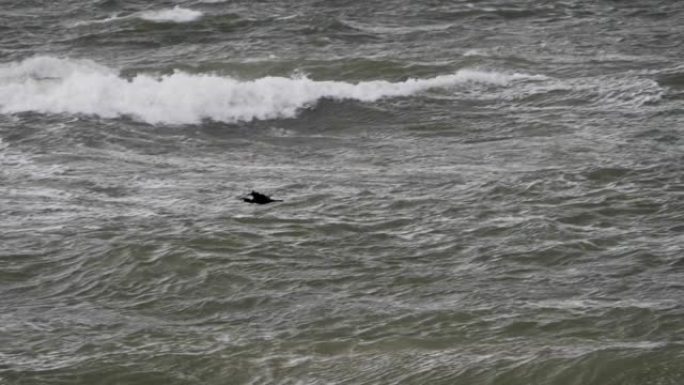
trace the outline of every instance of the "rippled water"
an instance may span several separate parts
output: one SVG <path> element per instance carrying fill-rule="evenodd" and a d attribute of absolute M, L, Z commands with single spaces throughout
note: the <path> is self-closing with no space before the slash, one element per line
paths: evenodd
<path fill-rule="evenodd" d="M 4 1 L 0 1 L 0 350 L 0 383 L 14 384 L 648 384 L 684 384 L 684 183 L 683 179 L 684 3 L 677 1 L 291 1 Z M 237 198 L 254 189 L 285 201 L 264 206 L 248 205 Z"/>

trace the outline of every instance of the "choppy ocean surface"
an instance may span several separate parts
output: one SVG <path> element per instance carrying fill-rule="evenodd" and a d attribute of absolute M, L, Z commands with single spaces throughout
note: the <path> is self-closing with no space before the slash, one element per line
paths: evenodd
<path fill-rule="evenodd" d="M 239 1 L 0 0 L 0 384 L 246 384 L 684 385 L 684 2 L 674 0 L 634 1 L 374 0 L 364 1 L 281 0 Z M 238 198 L 254 189 L 285 201 L 263 206 L 246 204 Z"/>

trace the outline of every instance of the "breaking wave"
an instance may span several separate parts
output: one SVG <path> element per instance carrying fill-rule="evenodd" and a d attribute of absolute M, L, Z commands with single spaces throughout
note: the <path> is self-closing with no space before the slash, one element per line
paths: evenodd
<path fill-rule="evenodd" d="M 177 6 L 173 8 L 150 11 L 143 11 L 123 16 L 116 14 L 106 18 L 94 20 L 80 21 L 72 24 L 71 27 L 76 27 L 122 21 L 124 20 L 139 19 L 157 23 L 186 23 L 198 20 L 204 16 L 202 12 Z"/>
<path fill-rule="evenodd" d="M 194 21 L 202 17 L 203 13 L 199 11 L 179 7 L 178 5 L 173 8 L 154 11 L 145 11 L 138 14 L 138 17 L 145 20 L 156 22 L 172 22 L 181 23 Z"/>
<path fill-rule="evenodd" d="M 270 76 L 248 81 L 212 74 L 191 74 L 178 71 L 170 75 L 156 76 L 141 74 L 129 79 L 120 76 L 117 71 L 88 60 L 61 59 L 52 57 L 34 57 L 21 62 L 14 62 L 0 66 L 0 113 L 28 112 L 82 114 L 110 118 L 126 116 L 149 123 L 194 124 L 206 119 L 230 123 L 245 121 L 295 117 L 300 110 L 314 105 L 323 98 L 372 102 L 383 98 L 407 96 L 434 88 L 446 88 L 466 83 L 481 83 L 503 86 L 517 79 L 535 78 L 530 75 L 467 70 L 425 79 L 411 79 L 401 82 L 391 82 L 380 80 L 353 83 L 338 81 L 318 81 L 303 77 L 278 77 Z"/>

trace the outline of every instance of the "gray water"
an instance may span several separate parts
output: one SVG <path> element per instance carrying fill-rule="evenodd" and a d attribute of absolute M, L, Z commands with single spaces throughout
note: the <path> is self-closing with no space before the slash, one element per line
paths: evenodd
<path fill-rule="evenodd" d="M 16 1 L 2 0 L 0 12 L 0 384 L 477 384 L 678 385 L 684 383 L 684 216 L 684 1 L 313 1 Z M 244 203 L 238 198 L 254 189 L 285 201 L 262 206 Z"/>

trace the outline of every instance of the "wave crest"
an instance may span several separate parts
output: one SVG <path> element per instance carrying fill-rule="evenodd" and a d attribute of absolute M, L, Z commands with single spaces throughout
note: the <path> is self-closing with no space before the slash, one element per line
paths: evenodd
<path fill-rule="evenodd" d="M 434 88 L 446 88 L 469 82 L 503 85 L 520 78 L 529 78 L 529 75 L 488 72 L 473 70 L 461 70 L 455 73 L 426 79 L 411 79 L 401 82 L 391 82 L 380 80 L 351 83 L 339 81 L 318 81 L 303 77 L 280 77 L 270 76 L 248 81 L 211 74 L 191 74 L 178 71 L 172 74 L 158 77 L 142 74 L 130 79 L 123 78 L 114 70 L 87 60 L 76 60 L 47 57 L 38 57 L 0 66 L 0 111 L 4 113 L 28 112 L 81 114 L 112 118 L 127 116 L 149 123 L 194 124 L 206 119 L 230 123 L 245 121 L 295 117 L 300 109 L 315 105 L 322 98 L 371 102 L 383 98 L 407 96 Z"/>

